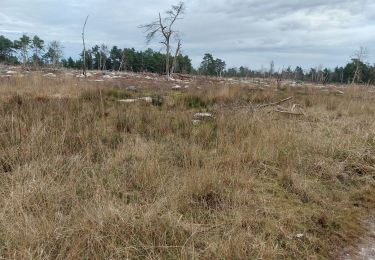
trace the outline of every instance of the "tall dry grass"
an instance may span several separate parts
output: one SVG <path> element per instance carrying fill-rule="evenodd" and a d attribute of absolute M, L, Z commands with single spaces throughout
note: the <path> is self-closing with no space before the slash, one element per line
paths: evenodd
<path fill-rule="evenodd" d="M 202 85 L 202 89 L 191 89 L 181 92 L 172 92 L 160 82 L 158 87 L 144 89 L 135 93 L 125 91 L 121 86 L 131 82 L 103 84 L 69 79 L 48 80 L 40 76 L 0 80 L 1 101 L 0 106 L 0 256 L 7 259 L 192 259 L 317 259 L 339 257 L 342 247 L 353 245 L 366 231 L 361 222 L 374 209 L 375 159 L 375 96 L 368 89 L 354 88 L 346 91 L 343 97 L 309 88 L 279 92 L 273 90 L 251 91 L 248 86 Z M 294 117 L 275 113 L 267 110 L 254 112 L 244 105 L 256 105 L 279 100 L 288 96 L 294 96 L 294 102 L 305 106 L 306 116 Z M 117 98 L 151 95 L 161 101 L 153 104 L 140 103 L 128 104 L 118 103 Z M 191 123 L 193 114 L 199 111 L 209 111 L 215 115 L 214 119 L 195 126 Z"/>

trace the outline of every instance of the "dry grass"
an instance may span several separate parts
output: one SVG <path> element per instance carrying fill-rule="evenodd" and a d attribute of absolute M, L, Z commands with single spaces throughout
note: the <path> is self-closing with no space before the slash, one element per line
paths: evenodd
<path fill-rule="evenodd" d="M 47 80 L 39 75 L 14 79 L 0 79 L 1 102 L 0 107 L 0 257 L 9 259 L 116 259 L 132 258 L 149 259 L 306 259 L 334 258 L 340 256 L 342 247 L 354 245 L 366 231 L 360 224 L 375 206 L 375 95 L 366 89 L 354 88 L 347 90 L 344 96 L 338 96 L 309 88 L 276 92 L 272 90 L 250 91 L 246 85 L 229 87 L 223 83 L 212 84 L 196 81 L 193 86 L 202 86 L 202 89 L 191 88 L 183 92 L 171 92 L 164 82 L 152 83 L 136 93 L 126 91 L 120 87 L 136 83 L 135 79 L 116 83 L 97 83 L 68 79 Z M 253 112 L 243 106 L 250 103 L 255 105 L 279 100 L 294 95 L 294 102 L 305 106 L 306 116 L 294 117 L 266 111 Z M 115 99 L 144 95 L 156 97 L 164 102 L 126 104 L 118 103 Z M 209 111 L 215 115 L 215 119 L 196 126 L 192 125 L 192 115 L 198 111 Z"/>

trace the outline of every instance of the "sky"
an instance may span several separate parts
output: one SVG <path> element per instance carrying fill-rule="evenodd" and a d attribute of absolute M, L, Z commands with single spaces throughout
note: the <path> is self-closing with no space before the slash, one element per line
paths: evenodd
<path fill-rule="evenodd" d="M 323 66 L 332 68 L 338 65 L 343 66 L 360 46 L 366 47 L 368 51 L 366 62 L 375 63 L 375 0 L 216 0 L 185 0 L 186 10 L 182 20 L 177 21 L 176 27 L 181 33 L 183 54 L 189 55 L 195 66 L 199 65 L 205 53 L 212 53 L 214 57 L 224 59 L 229 67 L 238 67 L 243 65 L 253 69 L 268 68 L 271 61 L 275 62 L 275 68 L 300 65 L 304 68 Z M 0 34 L 14 40 L 24 33 L 32 36 L 36 34 L 46 41 L 58 40 L 63 43 L 65 56 L 77 57 L 82 47 L 81 33 L 84 20 L 89 15 L 86 31 L 86 41 L 88 46 L 104 43 L 110 46 L 131 47 L 140 50 L 150 47 L 158 51 L 164 51 L 156 39 L 150 46 L 146 44 L 144 31 L 138 26 L 153 21 L 159 12 L 164 13 L 172 4 L 176 4 L 179 0 L 24 0 L 0 0 Z"/>

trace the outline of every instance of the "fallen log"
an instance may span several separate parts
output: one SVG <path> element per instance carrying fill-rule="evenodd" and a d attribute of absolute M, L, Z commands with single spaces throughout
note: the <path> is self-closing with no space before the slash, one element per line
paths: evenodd
<path fill-rule="evenodd" d="M 271 106 L 275 106 L 288 101 L 292 99 L 293 99 L 293 97 L 289 97 L 287 98 L 273 103 L 265 104 L 261 105 L 257 107 L 258 109 L 267 107 Z"/>
<path fill-rule="evenodd" d="M 281 110 L 276 109 L 276 110 L 273 111 L 284 114 L 297 116 L 301 116 L 305 115 L 303 113 L 293 112 Z"/>

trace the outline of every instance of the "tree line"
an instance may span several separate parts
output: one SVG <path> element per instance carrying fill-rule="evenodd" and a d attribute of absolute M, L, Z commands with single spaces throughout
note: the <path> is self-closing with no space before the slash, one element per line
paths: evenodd
<path fill-rule="evenodd" d="M 97 45 L 86 51 L 85 55 L 86 63 L 86 68 L 89 70 L 103 70 L 122 71 L 145 72 L 149 72 L 163 74 L 164 72 L 166 61 L 167 60 L 166 55 L 159 52 L 154 51 L 150 48 L 144 51 L 137 51 L 133 48 L 120 48 L 114 45 L 110 50 L 107 45 L 102 44 L 101 46 Z M 174 72 L 188 74 L 192 72 L 193 67 L 192 66 L 191 59 L 186 55 L 179 54 L 177 57 L 177 64 Z M 62 60 L 62 65 L 68 68 L 81 69 L 83 65 L 83 53 L 80 54 L 80 59 L 74 61 L 71 57 Z M 169 61 L 171 66 L 171 61 Z"/>
<path fill-rule="evenodd" d="M 293 68 L 289 67 L 276 71 L 274 61 L 270 63 L 269 69 L 252 70 L 245 66 L 226 69 L 226 62 L 208 53 L 204 54 L 201 64 L 198 68 L 194 70 L 189 55 L 181 55 L 181 42 L 179 38 L 173 59 L 170 58 L 171 42 L 170 37 L 178 32 L 172 30 L 175 17 L 184 12 L 182 6 L 174 6 L 168 17 L 164 20 L 160 19 L 151 24 L 141 27 L 146 27 L 147 39 L 152 40 L 158 32 L 164 39 L 163 45 L 168 46 L 168 51 L 164 53 L 154 51 L 150 48 L 144 51 L 138 51 L 133 48 L 120 48 L 116 46 L 109 47 L 104 44 L 94 46 L 81 52 L 78 59 L 68 58 L 63 58 L 63 45 L 57 41 L 46 42 L 36 35 L 32 37 L 24 34 L 17 40 L 13 41 L 0 34 L 0 63 L 39 67 L 43 66 L 58 67 L 64 67 L 74 69 L 82 69 L 85 61 L 85 67 L 90 70 L 101 70 L 147 72 L 166 74 L 181 73 L 225 77 L 238 77 L 242 78 L 255 77 L 286 79 L 298 81 L 307 81 L 324 84 L 329 83 L 354 83 L 375 84 L 375 65 L 364 62 L 367 50 L 361 47 L 351 58 L 350 62 L 343 66 L 332 69 L 321 66 L 305 70 L 300 66 Z M 170 24 L 165 26 L 162 21 Z M 166 33 L 164 28 L 170 28 Z"/>
<path fill-rule="evenodd" d="M 251 77 L 268 78 L 274 78 L 287 79 L 297 81 L 306 81 L 323 84 L 334 83 L 348 84 L 352 83 L 375 84 L 375 64 L 366 63 L 352 58 L 351 61 L 344 66 L 337 66 L 333 69 L 320 66 L 314 68 L 304 69 L 300 66 L 294 68 L 290 67 L 284 68 L 279 71 L 273 72 L 270 70 L 263 69 L 259 70 L 252 70 L 247 67 L 242 66 L 239 68 L 230 68 L 224 71 L 223 76 L 228 77 L 253 78 Z"/>
<path fill-rule="evenodd" d="M 204 55 L 203 60 L 197 72 L 203 75 L 228 77 L 249 78 L 271 78 L 286 79 L 298 81 L 308 81 L 321 84 L 334 83 L 338 83 L 345 84 L 352 83 L 375 84 L 375 64 L 365 63 L 366 51 L 362 46 L 351 58 L 349 62 L 344 66 L 338 66 L 333 69 L 320 66 L 314 68 L 304 69 L 300 66 L 293 68 L 289 66 L 276 71 L 274 62 L 272 60 L 268 69 L 253 70 L 245 66 L 238 67 L 233 67 L 226 69 L 226 65 L 225 61 L 213 57 L 213 55 L 208 53 Z"/>
<path fill-rule="evenodd" d="M 188 74 L 195 74 L 211 76 L 215 76 L 249 78 L 255 77 L 288 79 L 298 81 L 307 81 L 324 84 L 327 83 L 356 83 L 375 84 L 375 64 L 371 64 L 364 62 L 364 51 L 361 47 L 346 65 L 332 69 L 319 66 L 314 68 L 304 69 L 300 66 L 293 68 L 289 66 L 278 71 L 275 70 L 275 66 L 272 61 L 268 69 L 252 70 L 245 66 L 237 68 L 226 68 L 226 61 L 215 57 L 209 53 L 204 54 L 201 64 L 197 69 L 193 68 L 191 61 L 188 55 L 177 54 L 174 72 Z M 36 35 L 32 37 L 24 34 L 17 40 L 13 41 L 0 34 L 0 63 L 4 63 L 13 65 L 34 66 L 39 67 L 43 66 L 58 67 L 64 67 L 74 69 L 81 69 L 83 65 L 83 52 L 80 54 L 78 59 L 68 58 L 63 58 L 63 45 L 57 41 L 52 41 L 46 44 L 45 41 Z M 88 70 L 106 70 L 121 71 L 148 72 L 164 74 L 166 66 L 167 54 L 148 49 L 143 51 L 138 51 L 133 48 L 120 48 L 116 46 L 109 47 L 104 44 L 100 44 L 86 50 L 86 65 Z M 169 59 L 169 68 L 173 67 L 173 60 Z"/>
<path fill-rule="evenodd" d="M 83 50 L 80 54 L 78 59 L 68 58 L 63 58 L 63 45 L 57 41 L 53 41 L 47 44 L 39 36 L 30 37 L 24 33 L 18 40 L 13 41 L 0 34 L 0 63 L 4 63 L 12 65 L 17 65 L 41 67 L 42 66 L 59 67 L 63 67 L 75 69 L 81 69 L 83 65 Z M 123 71 L 146 72 L 158 73 L 163 74 L 167 58 L 165 54 L 148 49 L 144 51 L 137 51 L 133 48 L 120 48 L 116 46 L 110 48 L 104 44 L 96 45 L 85 51 L 86 67 L 90 70 L 108 70 Z M 175 72 L 188 74 L 192 72 L 193 68 L 190 57 L 179 53 L 176 59 Z M 170 60 L 170 66 L 172 66 L 172 61 Z"/>
<path fill-rule="evenodd" d="M 4 36 L 0 34 L 0 63 L 4 63 L 13 65 L 17 65 L 21 64 L 25 66 L 27 65 L 40 66 L 45 65 L 58 66 L 62 57 L 63 47 L 59 41 L 53 41 L 47 44 L 38 36 L 30 37 L 24 33 L 18 40 L 12 41 Z"/>

